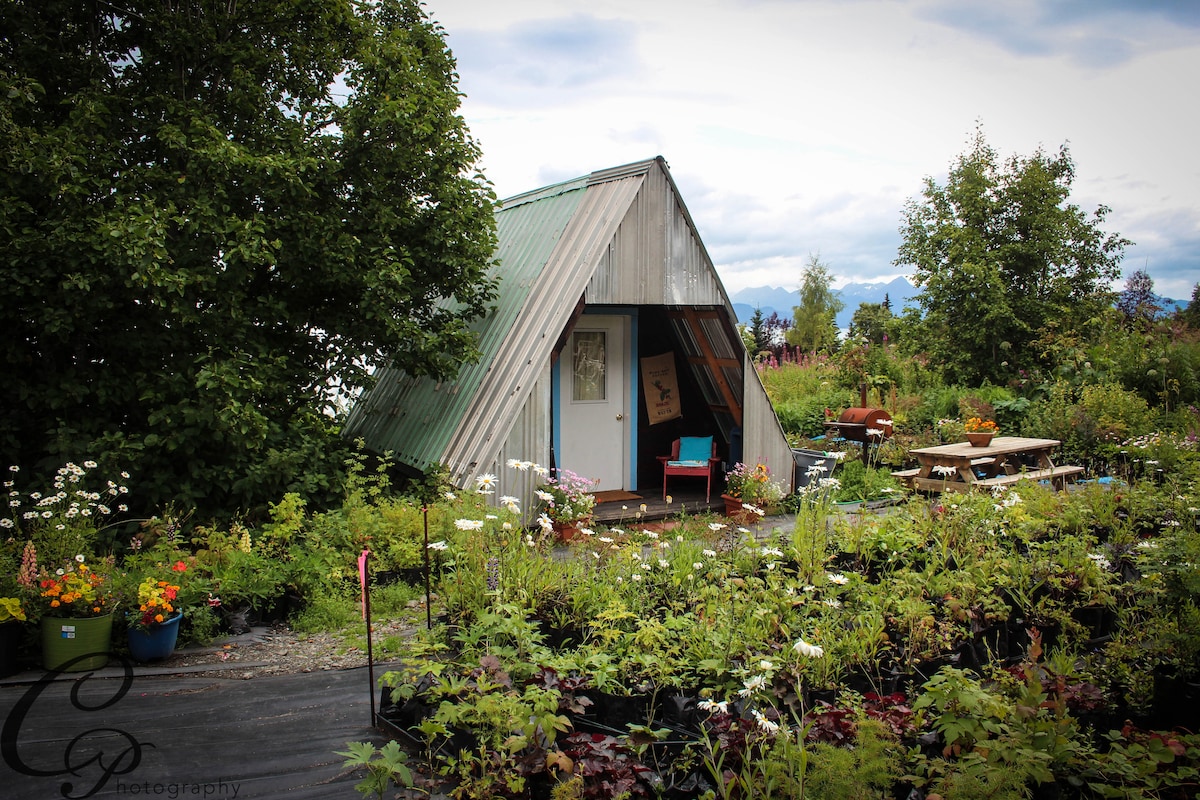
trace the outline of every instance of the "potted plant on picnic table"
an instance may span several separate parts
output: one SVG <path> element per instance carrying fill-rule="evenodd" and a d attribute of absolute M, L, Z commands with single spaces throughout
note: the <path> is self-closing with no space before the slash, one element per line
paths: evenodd
<path fill-rule="evenodd" d="M 999 431 L 998 425 L 994 421 L 971 416 L 964 424 L 965 433 L 970 444 L 976 447 L 985 447 L 989 445 L 992 439 Z"/>

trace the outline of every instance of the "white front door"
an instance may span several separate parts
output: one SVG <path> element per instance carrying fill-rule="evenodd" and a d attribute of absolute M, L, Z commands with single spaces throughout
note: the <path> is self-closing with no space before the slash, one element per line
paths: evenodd
<path fill-rule="evenodd" d="M 626 445 L 628 439 L 627 386 L 625 341 L 626 317 L 586 315 L 580 317 L 560 358 L 560 425 L 559 468 L 571 471 L 587 479 L 598 480 L 595 490 L 625 489 Z"/>

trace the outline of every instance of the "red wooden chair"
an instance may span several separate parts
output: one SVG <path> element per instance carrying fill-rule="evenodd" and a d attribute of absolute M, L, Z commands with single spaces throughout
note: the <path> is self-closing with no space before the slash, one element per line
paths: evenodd
<path fill-rule="evenodd" d="M 673 441 L 671 456 L 657 456 L 663 468 L 663 499 L 667 497 L 667 486 L 668 478 L 673 476 L 694 477 L 703 477 L 707 479 L 706 492 L 706 504 L 710 499 L 713 476 L 720 463 L 717 453 L 716 442 L 710 437 L 683 437 Z"/>

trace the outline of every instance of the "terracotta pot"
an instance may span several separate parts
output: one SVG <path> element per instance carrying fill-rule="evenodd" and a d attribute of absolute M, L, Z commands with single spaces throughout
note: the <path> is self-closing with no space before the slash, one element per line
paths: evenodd
<path fill-rule="evenodd" d="M 978 447 L 985 447 L 989 445 L 996 434 L 993 432 L 981 431 L 975 432 L 967 432 L 966 436 L 971 446 Z"/>
<path fill-rule="evenodd" d="M 725 516 L 735 520 L 738 524 L 745 525 L 751 524 L 758 521 L 760 517 L 755 513 L 744 510 L 742 500 L 723 493 L 721 496 L 725 504 Z"/>
<path fill-rule="evenodd" d="M 577 523 L 559 522 L 553 522 L 553 529 L 555 540 L 560 543 L 567 544 L 583 537 L 580 527 Z"/>

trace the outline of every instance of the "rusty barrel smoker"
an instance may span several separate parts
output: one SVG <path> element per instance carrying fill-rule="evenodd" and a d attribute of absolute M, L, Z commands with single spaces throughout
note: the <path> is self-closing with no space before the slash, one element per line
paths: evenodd
<path fill-rule="evenodd" d="M 824 423 L 827 429 L 834 431 L 844 439 L 862 443 L 862 462 L 867 465 L 869 458 L 868 453 L 870 444 L 877 444 L 891 438 L 893 431 L 891 415 L 885 410 L 863 407 L 851 407 L 840 413 L 838 420 Z"/>

